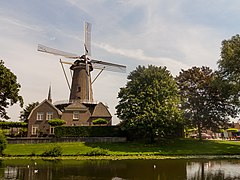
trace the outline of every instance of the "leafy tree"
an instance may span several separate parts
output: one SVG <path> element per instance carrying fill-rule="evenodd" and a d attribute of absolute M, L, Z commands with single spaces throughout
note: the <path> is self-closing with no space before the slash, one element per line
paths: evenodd
<path fill-rule="evenodd" d="M 109 122 L 107 120 L 102 118 L 99 118 L 94 120 L 91 122 L 95 125 L 99 124 L 98 125 L 106 124 Z"/>
<path fill-rule="evenodd" d="M 236 109 L 229 101 L 229 97 L 227 93 L 225 93 L 225 89 L 221 81 L 218 77 L 216 73 L 212 71 L 209 67 L 203 67 L 193 67 L 187 70 L 182 70 L 176 78 L 176 80 L 180 90 L 182 102 L 181 107 L 185 113 L 185 118 L 188 119 L 190 124 L 197 127 L 200 139 L 201 141 L 201 133 L 203 128 L 211 129 L 214 130 L 225 125 L 229 121 L 228 116 L 236 114 Z"/>
<path fill-rule="evenodd" d="M 26 122 L 28 122 L 28 118 L 31 112 L 35 107 L 39 105 L 39 102 L 35 102 L 28 104 L 24 109 L 23 107 L 23 111 L 20 112 L 20 120 Z"/>
<path fill-rule="evenodd" d="M 57 126 L 61 126 L 65 124 L 66 122 L 64 120 L 60 119 L 52 119 L 48 121 L 48 125 L 49 124 L 52 126 L 56 127 Z"/>
<path fill-rule="evenodd" d="M 168 70 L 166 70 L 166 67 L 158 67 L 150 65 L 147 68 L 143 66 L 139 66 L 133 71 L 129 74 L 128 79 L 129 80 L 126 85 L 126 87 L 121 88 L 118 97 L 120 99 L 119 103 L 116 107 L 117 111 L 117 115 L 122 121 L 121 126 L 128 131 L 130 131 L 133 129 L 142 137 L 147 137 L 151 139 L 151 142 L 153 142 L 155 137 L 159 136 L 163 137 L 169 135 L 180 120 L 181 114 L 178 107 L 179 103 L 179 99 L 177 85 L 174 79 Z"/>
<path fill-rule="evenodd" d="M 231 39 L 222 41 L 221 53 L 221 57 L 219 61 L 218 62 L 219 72 L 221 72 L 224 77 L 227 78 L 232 81 L 239 82 L 240 80 L 240 62 L 239 64 L 240 58 L 240 37 L 238 34 L 234 36 Z"/>
<path fill-rule="evenodd" d="M 221 53 L 221 57 L 219 61 L 218 62 L 218 74 L 225 86 L 225 89 L 228 90 L 227 92 L 232 103 L 239 107 L 240 105 L 240 101 L 239 103 L 240 97 L 240 36 L 237 34 L 230 39 L 222 41 Z"/>
<path fill-rule="evenodd" d="M 19 91 L 21 86 L 17 82 L 17 78 L 9 69 L 4 66 L 4 64 L 3 60 L 0 60 L 0 117 L 4 118 L 5 119 L 9 119 L 11 118 L 7 115 L 6 108 L 8 108 L 10 104 L 10 106 L 11 106 L 16 103 L 19 102 L 21 107 L 23 106 L 23 98 L 19 95 Z"/>

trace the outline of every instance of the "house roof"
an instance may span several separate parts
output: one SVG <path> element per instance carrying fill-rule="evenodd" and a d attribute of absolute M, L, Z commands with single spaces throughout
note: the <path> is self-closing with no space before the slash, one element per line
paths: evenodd
<path fill-rule="evenodd" d="M 87 111 L 88 109 L 86 106 L 78 101 L 76 101 L 66 107 L 65 108 L 66 111 L 77 111 L 75 110 L 82 111 Z"/>
<path fill-rule="evenodd" d="M 94 109 L 92 115 L 92 117 L 112 117 L 106 106 L 101 102 L 97 104 Z"/>
<path fill-rule="evenodd" d="M 54 106 L 49 100 L 46 99 L 39 104 L 39 105 L 34 108 L 33 109 L 29 115 L 28 118 L 29 119 L 34 111 L 45 103 L 49 104 L 52 108 L 56 110 L 59 115 L 63 114 L 62 113 L 59 109 Z"/>

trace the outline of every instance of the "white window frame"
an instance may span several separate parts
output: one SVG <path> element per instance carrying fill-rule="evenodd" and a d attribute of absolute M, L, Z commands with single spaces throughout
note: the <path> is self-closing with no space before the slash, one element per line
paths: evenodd
<path fill-rule="evenodd" d="M 46 115 L 46 120 L 50 120 L 53 119 L 53 112 L 47 112 Z"/>
<path fill-rule="evenodd" d="M 32 135 L 37 135 L 37 133 L 38 127 L 33 125 L 32 128 Z"/>
<path fill-rule="evenodd" d="M 79 120 L 80 114 L 80 112 L 78 111 L 73 111 L 73 120 Z"/>
<path fill-rule="evenodd" d="M 49 133 L 51 134 L 55 134 L 55 127 L 51 126 L 50 125 Z"/>
<path fill-rule="evenodd" d="M 44 112 L 37 112 L 37 119 L 38 121 L 42 121 L 44 118 Z"/>

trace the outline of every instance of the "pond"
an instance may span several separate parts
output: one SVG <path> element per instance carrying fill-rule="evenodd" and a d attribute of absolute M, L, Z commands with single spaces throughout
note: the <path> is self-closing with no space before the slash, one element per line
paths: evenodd
<path fill-rule="evenodd" d="M 37 160 L 39 161 L 23 160 L 6 160 L 1 162 L 0 171 L 0 179 L 38 180 L 85 180 L 89 179 L 110 180 L 127 180 L 125 179 L 142 180 L 154 179 L 163 180 L 182 180 L 187 179 L 191 180 L 202 179 L 216 180 L 223 179 L 240 179 L 240 160 L 228 159 L 230 160 L 78 160 L 48 161 Z"/>

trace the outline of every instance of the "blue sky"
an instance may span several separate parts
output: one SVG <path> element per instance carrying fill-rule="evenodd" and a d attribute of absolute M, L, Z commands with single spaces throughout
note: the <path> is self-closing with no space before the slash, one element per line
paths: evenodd
<path fill-rule="evenodd" d="M 20 93 L 23 97 L 26 105 L 32 102 L 44 100 L 47 96 L 48 89 L 50 82 L 52 87 L 52 96 L 54 101 L 68 99 L 69 93 L 59 61 L 60 57 L 37 52 L 37 44 L 41 44 L 69 52 L 76 53 L 80 55 L 83 53 L 83 21 L 92 22 L 92 57 L 98 59 L 127 66 L 127 73 L 123 74 L 105 71 L 94 84 L 94 99 L 108 104 L 113 116 L 115 112 L 115 107 L 118 102 L 117 95 L 120 88 L 125 86 L 127 79 L 127 75 L 139 65 L 148 65 L 165 66 L 175 77 L 181 69 L 204 65 L 216 69 L 220 53 L 221 41 L 239 33 L 240 29 L 240 1 L 236 0 L 166 0 L 93 0 L 89 1 L 79 0 L 36 0 L 32 1 L 26 0 L 11 0 L 7 1 L 0 1 L 0 59 L 4 60 L 6 66 L 16 74 L 22 87 Z M 21 109 L 16 105 L 8 109 L 9 114 L 13 120 L 17 120 Z M 119 120 L 114 116 L 114 124 Z M 96 70 L 91 76 L 96 76 Z"/>

